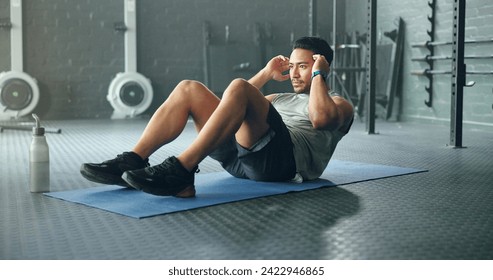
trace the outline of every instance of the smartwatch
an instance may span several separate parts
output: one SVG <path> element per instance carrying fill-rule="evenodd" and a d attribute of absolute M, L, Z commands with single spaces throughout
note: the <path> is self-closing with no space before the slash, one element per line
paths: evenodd
<path fill-rule="evenodd" d="M 326 81 L 327 77 L 327 73 L 326 72 L 321 70 L 316 70 L 318 71 L 314 71 L 312 74 L 311 79 L 313 80 L 314 77 L 318 75 L 321 75 L 323 80 Z"/>

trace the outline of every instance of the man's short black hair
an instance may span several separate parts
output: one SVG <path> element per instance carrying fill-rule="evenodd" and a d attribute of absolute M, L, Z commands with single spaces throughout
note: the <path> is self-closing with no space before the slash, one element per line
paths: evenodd
<path fill-rule="evenodd" d="M 324 56 L 329 64 L 331 64 L 333 59 L 333 51 L 328 43 L 324 39 L 317 37 L 303 37 L 296 40 L 293 45 L 293 50 L 298 48 L 312 51 L 315 54 L 320 54 Z"/>

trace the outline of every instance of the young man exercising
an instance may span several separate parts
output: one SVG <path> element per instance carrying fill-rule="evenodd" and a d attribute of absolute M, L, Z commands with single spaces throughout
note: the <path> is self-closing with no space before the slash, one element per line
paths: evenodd
<path fill-rule="evenodd" d="M 199 81 L 184 80 L 178 84 L 167 99 L 155 112 L 137 143 L 132 150 L 100 164 L 86 163 L 81 166 L 81 173 L 86 179 L 103 184 L 115 184 L 134 188 L 151 194 L 186 198 L 195 196 L 194 176 L 200 162 L 208 156 L 220 162 L 224 169 L 236 177 L 262 181 L 312 180 L 318 178 L 326 167 L 339 141 L 348 132 L 353 120 L 353 107 L 347 100 L 329 90 L 326 81 L 333 55 L 333 51 L 325 40 L 315 37 L 302 37 L 295 42 L 289 58 L 281 55 L 274 57 L 251 80 L 236 79 L 231 82 L 220 99 Z M 158 149 L 177 138 L 184 128 L 190 116 L 193 120 L 199 136 L 180 155 L 167 158 L 163 163 L 150 167 L 147 158 Z M 270 80 L 283 81 L 291 79 L 294 93 L 281 93 L 264 96 L 259 90 Z"/>

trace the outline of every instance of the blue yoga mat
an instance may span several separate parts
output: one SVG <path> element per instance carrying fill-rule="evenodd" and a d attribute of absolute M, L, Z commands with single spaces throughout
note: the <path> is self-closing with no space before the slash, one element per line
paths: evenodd
<path fill-rule="evenodd" d="M 196 197 L 187 199 L 170 197 L 153 196 L 137 190 L 115 186 L 105 186 L 58 192 L 44 193 L 47 196 L 85 205 L 135 218 L 143 218 L 186 210 L 261 197 L 286 193 L 347 184 L 396 176 L 422 172 L 427 170 L 344 161 L 332 160 L 320 179 L 301 183 L 275 182 L 258 182 L 249 180 L 234 178 L 226 172 L 216 172 L 196 175 L 195 182 L 197 192 Z"/>

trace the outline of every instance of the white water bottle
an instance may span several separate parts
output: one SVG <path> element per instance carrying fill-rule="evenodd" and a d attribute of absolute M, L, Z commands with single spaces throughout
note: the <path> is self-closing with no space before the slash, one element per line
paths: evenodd
<path fill-rule="evenodd" d="M 50 178 L 49 155 L 49 149 L 45 135 L 45 129 L 40 126 L 40 120 L 36 114 L 31 114 L 36 121 L 36 125 L 33 129 L 33 138 L 30 147 L 30 192 L 36 193 L 43 192 L 49 192 L 50 188 Z"/>

